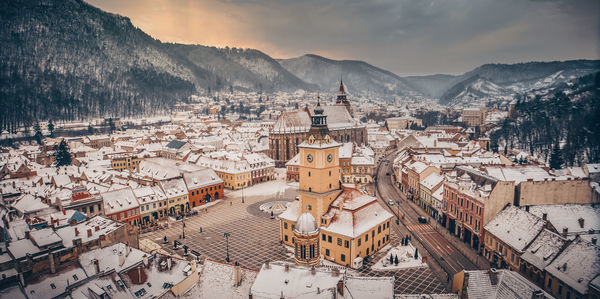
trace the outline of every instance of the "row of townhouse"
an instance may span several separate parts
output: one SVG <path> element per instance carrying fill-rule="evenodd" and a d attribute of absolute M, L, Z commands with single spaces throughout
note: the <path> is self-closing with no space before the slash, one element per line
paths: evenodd
<path fill-rule="evenodd" d="M 217 174 L 212 169 L 186 162 L 159 157 L 145 159 L 140 164 L 139 171 L 135 174 L 147 180 L 151 180 L 154 184 L 160 188 L 166 198 L 166 207 L 158 205 L 167 211 L 159 209 L 158 214 L 177 215 L 187 212 L 194 208 L 215 200 L 222 199 L 224 195 L 224 183 Z"/>
<path fill-rule="evenodd" d="M 554 175 L 541 166 L 529 165 L 523 166 L 489 166 L 478 169 L 466 166 L 457 166 L 449 173 L 445 174 L 443 186 L 442 213 L 440 221 L 450 232 L 480 252 L 484 251 L 482 241 L 484 233 L 483 228 L 508 204 L 519 206 L 553 204 L 583 204 L 598 203 L 592 195 L 589 177 L 577 177 L 570 175 Z"/>
<path fill-rule="evenodd" d="M 421 206 L 434 219 L 448 229 L 450 233 L 456 236 L 480 252 L 483 251 L 483 227 L 501 210 L 508 204 L 522 205 L 543 204 L 588 203 L 597 202 L 589 177 L 584 172 L 573 169 L 569 171 L 555 171 L 551 173 L 548 169 L 535 165 L 510 166 L 508 161 L 501 156 L 491 154 L 481 149 L 478 154 L 473 148 L 478 149 L 479 145 L 470 146 L 468 144 L 458 152 L 462 153 L 469 152 L 468 156 L 449 155 L 448 151 L 420 150 L 408 149 L 401 151 L 394 162 L 394 174 L 402 190 L 406 193 L 408 198 Z"/>
<path fill-rule="evenodd" d="M 600 206 L 591 204 L 559 204 L 555 205 L 537 205 L 520 207 L 509 205 L 495 216 L 485 227 L 484 249 L 483 254 L 495 268 L 509 269 L 517 272 L 556 298 L 568 299 L 597 298 L 600 294 L 600 248 L 597 241 L 600 236 Z"/>
<path fill-rule="evenodd" d="M 234 190 L 245 188 L 264 182 L 270 181 L 275 179 L 275 164 L 273 160 L 264 154 L 258 153 L 222 152 L 214 152 L 199 156 L 195 163 L 198 165 L 210 168 L 214 170 L 218 176 L 223 182 L 224 187 Z"/>

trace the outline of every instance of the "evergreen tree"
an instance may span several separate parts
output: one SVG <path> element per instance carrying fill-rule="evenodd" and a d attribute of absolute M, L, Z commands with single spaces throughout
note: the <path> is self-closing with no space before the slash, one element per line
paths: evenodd
<path fill-rule="evenodd" d="M 55 164 L 57 167 L 71 165 L 72 160 L 70 150 L 65 140 L 63 138 L 57 148 L 55 148 Z"/>
<path fill-rule="evenodd" d="M 498 152 L 499 147 L 497 142 L 495 139 L 493 142 L 492 140 L 491 147 L 491 151 L 495 153 L 499 153 Z"/>
<path fill-rule="evenodd" d="M 394 264 L 397 265 L 398 265 L 399 261 L 397 255 L 396 255 L 394 260 Z"/>
<path fill-rule="evenodd" d="M 418 250 L 419 249 L 415 248 L 414 259 L 418 259 Z"/>
<path fill-rule="evenodd" d="M 109 121 L 109 127 L 110 133 L 111 135 L 116 128 L 114 123 L 112 119 L 113 118 L 109 118 L 108 123 Z"/>
<path fill-rule="evenodd" d="M 391 253 L 390 255 L 390 259 L 389 257 L 390 263 L 390 265 L 394 263 L 393 255 Z"/>
<path fill-rule="evenodd" d="M 564 162 L 562 157 L 562 153 L 557 141 L 554 146 L 551 154 L 549 163 L 551 169 L 560 169 L 562 166 Z"/>
<path fill-rule="evenodd" d="M 41 145 L 42 145 L 42 141 L 43 137 L 39 123 L 35 123 L 37 124 L 34 127 L 34 137 L 38 144 Z"/>
<path fill-rule="evenodd" d="M 53 121 L 51 120 L 49 120 L 47 127 L 48 130 L 50 134 L 50 137 L 53 137 L 54 125 Z"/>

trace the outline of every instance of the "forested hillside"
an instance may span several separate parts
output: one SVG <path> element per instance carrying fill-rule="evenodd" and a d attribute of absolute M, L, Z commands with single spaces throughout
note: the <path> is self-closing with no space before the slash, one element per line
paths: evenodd
<path fill-rule="evenodd" d="M 526 150 L 531 154 L 549 162 L 552 154 L 560 161 L 564 161 L 565 166 L 579 165 L 590 162 L 600 162 L 600 72 L 582 77 L 570 86 L 565 84 L 556 88 L 547 96 L 534 96 L 530 98 L 525 94 L 521 95 L 520 100 L 516 103 L 517 119 L 506 119 L 498 130 L 491 134 L 492 148 L 506 145 L 507 149 L 518 148 Z"/>

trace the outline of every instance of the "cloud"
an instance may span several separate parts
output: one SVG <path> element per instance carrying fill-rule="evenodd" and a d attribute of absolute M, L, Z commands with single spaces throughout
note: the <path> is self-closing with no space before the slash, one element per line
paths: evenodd
<path fill-rule="evenodd" d="M 600 13 L 600 2 L 593 0 L 480 0 L 476 1 L 462 0 L 433 1 L 429 0 L 376 0 L 372 1 L 352 0 L 307 1 L 285 0 L 275 1 L 263 0 L 89 0 L 90 3 L 103 9 L 130 17 L 135 24 L 156 38 L 167 41 L 250 48 L 256 48 L 278 58 L 294 57 L 308 53 L 315 53 L 335 59 L 354 59 L 363 60 L 400 74 L 461 73 L 486 62 L 517 62 L 529 60 L 554 60 L 599 57 Z"/>

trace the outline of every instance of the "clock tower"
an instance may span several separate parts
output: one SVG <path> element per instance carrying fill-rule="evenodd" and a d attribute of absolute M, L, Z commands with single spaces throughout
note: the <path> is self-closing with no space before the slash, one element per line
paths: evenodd
<path fill-rule="evenodd" d="M 342 190 L 340 178 L 341 172 L 339 165 L 339 150 L 340 144 L 330 137 L 326 117 L 319 101 L 311 116 L 311 127 L 308 134 L 308 138 L 298 146 L 299 150 L 299 187 L 300 213 L 309 212 L 319 223 L 322 217 L 328 210 L 330 205 Z"/>

